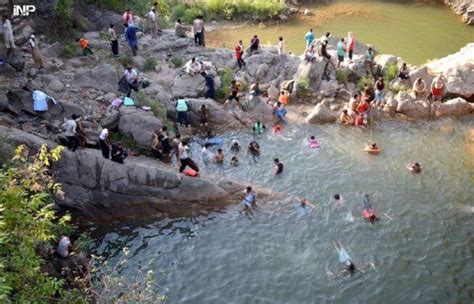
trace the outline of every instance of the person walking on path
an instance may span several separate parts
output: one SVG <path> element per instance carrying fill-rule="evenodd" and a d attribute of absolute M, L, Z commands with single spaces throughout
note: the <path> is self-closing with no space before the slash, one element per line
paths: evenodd
<path fill-rule="evenodd" d="M 114 57 L 118 57 L 118 41 L 117 36 L 115 30 L 115 26 L 114 24 L 110 24 L 108 31 L 111 37 L 111 49 L 114 56 Z"/>
<path fill-rule="evenodd" d="M 352 32 L 348 32 L 347 47 L 348 56 L 350 61 L 348 62 L 352 63 L 353 53 L 355 48 L 355 44 L 356 40 Z"/>
<path fill-rule="evenodd" d="M 2 18 L 2 26 L 3 38 L 6 50 L 6 57 L 8 57 L 12 55 L 16 47 L 15 45 L 13 32 L 11 23 L 7 15 L 3 15 Z"/>
<path fill-rule="evenodd" d="M 342 39 L 337 43 L 337 52 L 338 62 L 337 67 L 341 66 L 340 65 L 344 60 L 345 53 L 346 51 L 346 47 L 344 38 L 340 38 Z"/>
<path fill-rule="evenodd" d="M 77 38 L 76 40 L 79 44 L 83 50 L 83 56 L 85 56 L 92 55 L 93 53 L 90 47 L 90 43 L 89 42 L 86 38 Z"/>
<path fill-rule="evenodd" d="M 310 29 L 305 35 L 306 45 L 306 49 L 307 49 L 311 46 L 313 41 L 314 41 L 315 37 L 313 33 L 313 29 Z"/>
<path fill-rule="evenodd" d="M 278 46 L 277 45 L 279 58 L 280 60 L 280 64 L 282 68 L 285 66 L 285 55 L 286 41 L 280 35 L 279 39 Z"/>
<path fill-rule="evenodd" d="M 39 69 L 43 69 L 44 68 L 44 64 L 42 56 L 38 46 L 37 39 L 34 34 L 32 34 L 29 39 L 28 44 L 31 50 L 32 56 L 34 61 L 36 65 Z"/>
<path fill-rule="evenodd" d="M 145 17 L 147 17 L 149 25 L 151 32 L 152 38 L 156 38 L 158 29 L 157 18 L 156 10 L 153 6 L 152 9 L 147 14 Z"/>
<path fill-rule="evenodd" d="M 242 40 L 239 40 L 239 41 L 235 48 L 236 55 L 236 59 L 240 70 L 241 68 L 242 70 L 242 66 L 246 66 L 246 64 L 242 58 L 243 57 L 244 49 L 242 42 Z"/>

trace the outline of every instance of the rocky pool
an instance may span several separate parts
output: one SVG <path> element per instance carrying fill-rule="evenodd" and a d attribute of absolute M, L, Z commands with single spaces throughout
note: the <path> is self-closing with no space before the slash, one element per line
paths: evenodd
<path fill-rule="evenodd" d="M 299 55 L 303 53 L 305 45 L 304 34 L 312 27 L 317 38 L 328 32 L 341 37 L 346 37 L 348 32 L 352 31 L 360 42 L 374 45 L 378 52 L 393 54 L 401 57 L 411 64 L 420 65 L 431 59 L 440 58 L 457 51 L 467 43 L 474 41 L 474 27 L 463 24 L 461 17 L 457 15 L 447 7 L 442 5 L 427 5 L 408 3 L 370 1 L 366 2 L 338 2 L 326 5 L 310 6 L 309 8 L 313 14 L 309 16 L 298 16 L 287 22 L 275 25 L 261 26 L 240 26 L 218 30 L 208 33 L 206 37 L 207 44 L 214 47 L 222 47 L 233 48 L 239 39 L 243 39 L 245 47 L 249 45 L 249 41 L 255 34 L 259 35 L 262 44 L 277 45 L 279 35 L 287 40 L 288 50 Z"/>
<path fill-rule="evenodd" d="M 202 169 L 202 174 L 214 174 L 247 181 L 287 195 L 289 199 L 266 203 L 250 218 L 238 213 L 242 206 L 235 205 L 219 211 L 182 218 L 136 221 L 91 228 L 94 253 L 104 256 L 112 266 L 123 257 L 122 247 L 130 247 L 130 261 L 120 274 L 128 278 L 136 277 L 138 268 L 155 270 L 159 285 L 155 288 L 169 297 L 168 303 L 469 303 L 474 301 L 472 281 L 474 274 L 473 250 L 474 162 L 474 120 L 469 116 L 461 120 L 447 120 L 435 122 L 415 122 L 393 121 L 377 122 L 374 127 L 374 139 L 384 151 L 377 157 L 360 151 L 370 137 L 370 130 L 333 125 L 311 126 L 286 125 L 282 135 L 292 140 L 285 140 L 268 132 L 257 138 L 263 150 L 261 158 L 256 161 L 241 152 L 241 166 L 233 169 L 228 164 L 230 153 L 228 145 L 232 138 L 238 138 L 244 146 L 254 137 L 249 134 L 237 133 L 226 136 L 225 149 L 227 160 L 224 166 L 201 164 L 199 144 L 193 144 L 193 155 Z M 334 279 L 327 273 L 337 271 L 340 266 L 336 252 L 330 243 L 339 239 L 357 264 L 365 267 L 365 273 Z M 372 226 L 361 218 L 362 201 L 364 193 L 369 193 L 382 220 Z M 277 178 L 271 175 L 273 157 L 279 157 L 285 165 L 285 172 Z M 311 211 L 301 209 L 292 198 L 303 195 L 317 206 Z M 412 174 L 405 168 L 410 161 L 420 161 L 425 171 L 419 175 Z M 331 198 L 337 192 L 346 199 L 346 208 L 336 209 Z M 315 135 L 323 146 L 317 151 L 308 148 L 307 137 Z"/>

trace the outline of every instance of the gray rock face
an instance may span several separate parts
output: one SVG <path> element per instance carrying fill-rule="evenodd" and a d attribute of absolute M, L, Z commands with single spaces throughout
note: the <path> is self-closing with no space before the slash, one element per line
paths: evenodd
<path fill-rule="evenodd" d="M 54 165 L 53 169 L 63 186 L 65 193 L 65 200 L 59 201 L 60 205 L 83 215 L 96 217 L 131 216 L 146 216 L 151 217 L 162 212 L 182 212 L 191 208 L 219 207 L 238 202 L 242 199 L 242 191 L 248 184 L 222 179 L 218 179 L 210 176 L 193 178 L 179 174 L 175 168 L 161 164 L 155 160 L 139 157 L 128 157 L 124 164 L 118 164 L 103 158 L 99 150 L 82 149 L 75 152 L 64 151 L 61 160 Z M 36 148 L 43 144 L 53 147 L 57 144 L 42 139 L 31 134 L 13 128 L 9 129 L 0 125 L 0 135 L 5 137 L 8 143 L 14 146 L 21 144 Z M 260 199 L 268 198 L 268 192 L 257 189 Z"/>
<path fill-rule="evenodd" d="M 331 112 L 326 106 L 321 103 L 315 106 L 311 113 L 306 117 L 305 121 L 308 123 L 315 124 L 332 122 L 336 121 L 337 117 L 334 113 Z"/>
<path fill-rule="evenodd" d="M 74 85 L 81 87 L 88 87 L 104 91 L 114 92 L 117 91 L 117 83 L 120 77 L 116 70 L 114 66 L 106 63 L 102 63 L 92 68 L 85 68 L 77 69 L 75 74 Z"/>
<path fill-rule="evenodd" d="M 106 129 L 112 130 L 116 129 L 118 127 L 120 116 L 119 112 L 114 110 L 114 111 L 108 113 L 101 119 L 100 124 L 103 128 L 108 128 Z"/>
<path fill-rule="evenodd" d="M 444 103 L 434 105 L 435 111 L 435 115 L 437 118 L 450 117 L 459 117 L 467 115 L 474 112 L 474 104 L 469 103 L 465 100 L 461 98 L 456 98 L 447 101 Z"/>
<path fill-rule="evenodd" d="M 451 7 L 456 13 L 462 16 L 462 20 L 469 25 L 473 25 L 474 23 L 474 2 L 471 0 L 444 0 L 444 3 Z"/>
<path fill-rule="evenodd" d="M 187 74 L 183 74 L 177 76 L 174 81 L 172 89 L 172 95 L 177 98 L 188 97 L 192 98 L 199 97 L 204 90 L 205 85 L 203 77 L 199 75 L 192 76 Z"/>
<path fill-rule="evenodd" d="M 62 92 L 64 88 L 64 86 L 61 81 L 57 80 L 59 79 L 54 79 L 48 84 L 48 88 L 53 91 L 59 93 L 57 92 Z"/>
<path fill-rule="evenodd" d="M 161 128 L 163 124 L 160 119 L 154 116 L 153 113 L 132 107 L 120 107 L 120 117 L 118 122 L 118 126 L 120 133 L 130 137 L 142 148 L 149 149 L 152 140 L 152 136 L 153 132 Z"/>

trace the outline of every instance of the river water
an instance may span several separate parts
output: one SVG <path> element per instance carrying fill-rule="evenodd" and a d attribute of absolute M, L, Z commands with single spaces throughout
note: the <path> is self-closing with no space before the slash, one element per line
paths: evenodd
<path fill-rule="evenodd" d="M 123 257 L 122 247 L 130 247 L 131 257 L 121 275 L 134 278 L 138 268 L 154 270 L 159 275 L 156 289 L 169 297 L 168 303 L 472 303 L 474 299 L 474 239 L 474 225 L 472 209 L 474 205 L 474 137 L 474 121 L 471 116 L 463 119 L 428 122 L 385 121 L 374 124 L 373 138 L 384 151 L 376 157 L 360 151 L 370 137 L 370 130 L 334 125 L 310 126 L 287 125 L 281 134 L 292 140 L 286 140 L 269 132 L 257 138 L 264 153 L 257 161 L 240 152 L 242 164 L 236 169 L 227 165 L 231 154 L 227 146 L 232 138 L 238 138 L 244 146 L 254 137 L 249 134 L 228 134 L 225 144 L 226 162 L 222 167 L 214 164 L 206 166 L 200 161 L 200 145 L 193 144 L 193 156 L 199 163 L 203 175 L 214 174 L 242 180 L 291 196 L 305 196 L 317 207 L 311 210 L 301 208 L 291 199 L 266 203 L 250 218 L 238 212 L 242 206 L 234 205 L 218 211 L 191 217 L 116 224 L 91 229 L 94 253 L 104 256 L 112 266 Z M 337 254 L 331 244 L 333 240 L 340 240 L 357 265 L 365 270 L 348 277 L 334 278 L 329 274 L 340 268 Z M 381 220 L 372 225 L 361 218 L 362 200 L 365 193 L 370 194 Z M 283 174 L 277 177 L 271 176 L 273 157 L 279 157 L 285 166 Z M 405 166 L 412 161 L 420 161 L 424 171 L 419 175 L 409 172 Z M 321 149 L 312 151 L 306 141 L 312 134 L 321 141 Z M 336 209 L 331 198 L 337 192 L 346 200 L 346 207 Z"/>
<path fill-rule="evenodd" d="M 444 5 L 419 5 L 412 3 L 403 3 L 370 1 L 368 2 L 342 2 L 321 6 L 314 6 L 309 8 L 314 14 L 310 16 L 298 16 L 288 22 L 264 27 L 252 26 L 239 27 L 234 29 L 225 28 L 208 33 L 206 37 L 207 44 L 214 47 L 224 47 L 233 48 L 239 39 L 243 40 L 244 46 L 248 46 L 250 39 L 256 34 L 260 37 L 261 43 L 269 45 L 277 45 L 279 35 L 283 36 L 288 44 L 288 50 L 298 55 L 303 53 L 305 45 L 304 34 L 312 27 L 317 38 L 328 32 L 341 37 L 346 37 L 348 32 L 352 31 L 360 42 L 373 45 L 378 52 L 393 54 L 401 57 L 411 64 L 420 65 L 431 59 L 440 58 L 455 52 L 468 43 L 474 41 L 474 27 L 462 23 L 461 18 Z"/>

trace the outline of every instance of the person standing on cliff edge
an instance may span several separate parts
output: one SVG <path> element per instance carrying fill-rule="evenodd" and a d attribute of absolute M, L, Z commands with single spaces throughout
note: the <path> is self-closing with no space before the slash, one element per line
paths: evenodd
<path fill-rule="evenodd" d="M 243 57 L 244 49 L 242 42 L 242 40 L 239 40 L 235 48 L 235 52 L 237 63 L 239 67 L 239 69 L 242 69 L 242 66 L 246 66 L 246 64 L 242 57 Z"/>
<path fill-rule="evenodd" d="M 280 64 L 282 68 L 285 66 L 285 55 L 286 41 L 280 35 L 279 39 L 278 46 L 277 45 L 279 58 L 280 60 Z"/>
<path fill-rule="evenodd" d="M 305 37 L 306 43 L 306 49 L 307 49 L 311 46 L 313 41 L 314 41 L 315 37 L 313 33 L 313 29 L 311 29 L 306 33 Z"/>
<path fill-rule="evenodd" d="M 203 37 L 204 33 L 204 21 L 202 20 L 202 16 L 197 16 L 195 20 L 193 22 L 193 29 L 195 46 L 204 46 L 204 41 Z"/>

